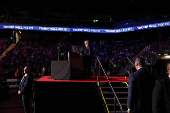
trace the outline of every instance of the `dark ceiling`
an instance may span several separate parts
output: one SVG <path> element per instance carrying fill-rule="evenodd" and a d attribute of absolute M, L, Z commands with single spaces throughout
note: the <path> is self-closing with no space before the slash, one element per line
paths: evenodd
<path fill-rule="evenodd" d="M 122 18 L 122 16 L 127 17 L 123 19 L 128 19 L 138 17 L 143 17 L 156 15 L 170 13 L 170 6 L 169 8 L 168 3 L 164 2 L 164 4 L 162 4 L 159 2 L 155 2 L 149 3 L 148 1 L 134 0 L 110 0 L 106 0 L 101 2 L 100 0 L 88 0 L 82 1 L 73 1 L 69 2 L 65 1 L 65 3 L 56 2 L 52 2 L 48 3 L 48 2 L 39 4 L 31 3 L 26 3 L 22 5 L 10 5 L 2 4 L 0 8 L 1 11 L 11 10 L 14 11 L 19 11 L 38 12 L 48 12 L 61 13 L 76 14 L 80 14 L 94 16 L 104 16 L 102 17 L 108 16 L 114 18 Z"/>
<path fill-rule="evenodd" d="M 152 3 L 147 2 L 139 0 L 107 0 L 100 2 L 100 0 L 88 0 L 82 1 L 82 0 L 78 2 L 71 1 L 73 2 L 66 2 L 68 1 L 61 3 L 62 2 L 38 3 L 40 4 L 32 3 L 28 3 L 16 5 L 11 5 L 1 4 L 1 9 L 10 9 L 15 8 L 27 10 L 34 10 L 32 9 L 41 10 L 45 10 L 63 12 L 70 12 L 87 13 L 96 13 L 109 14 L 123 12 L 121 13 L 134 12 L 139 12 L 156 11 L 154 12 L 161 11 L 165 11 L 168 9 L 169 9 L 168 3 L 164 2 L 164 4 L 154 2 Z"/>

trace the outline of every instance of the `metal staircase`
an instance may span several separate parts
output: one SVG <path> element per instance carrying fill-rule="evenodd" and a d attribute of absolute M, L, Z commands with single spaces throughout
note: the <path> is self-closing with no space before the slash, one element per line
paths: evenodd
<path fill-rule="evenodd" d="M 109 84 L 107 83 L 101 83 L 101 85 L 100 85 L 103 92 L 103 95 L 105 99 L 106 103 L 106 104 L 108 108 L 109 113 L 115 113 L 113 112 L 120 113 L 121 113 L 119 104 L 117 103 L 115 97 L 114 99 L 114 94 L 109 86 Z M 111 82 L 111 86 L 112 85 L 115 92 L 119 101 L 121 104 L 123 111 L 123 113 L 126 113 L 127 109 L 127 102 L 128 92 L 128 88 L 126 84 L 121 82 Z M 116 103 L 115 105 L 113 104 Z M 114 110 L 115 108 L 115 112 Z"/>
<path fill-rule="evenodd" d="M 100 61 L 98 57 L 97 57 L 96 61 L 97 60 L 99 64 L 99 77 L 97 81 L 98 82 L 98 86 L 99 86 L 103 101 L 104 101 L 104 104 L 103 104 L 106 108 L 105 112 L 108 113 L 115 113 L 117 112 L 124 113 L 126 110 L 123 112 L 122 104 L 123 105 L 125 109 L 127 100 L 126 98 L 128 93 L 127 92 L 127 84 L 119 82 L 110 82 L 106 74 Z M 107 80 L 107 82 L 101 83 L 100 80 L 100 69 L 101 67 L 102 71 L 104 74 Z M 123 103 L 120 102 L 118 96 L 120 97 Z M 97 61 L 95 64 L 96 65 Z"/>

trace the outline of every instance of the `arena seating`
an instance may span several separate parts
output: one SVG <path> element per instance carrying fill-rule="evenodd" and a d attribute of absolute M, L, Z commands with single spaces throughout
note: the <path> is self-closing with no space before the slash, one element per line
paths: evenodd
<path fill-rule="evenodd" d="M 0 38 L 0 55 L 9 47 L 12 42 L 11 39 L 8 39 Z"/>
<path fill-rule="evenodd" d="M 150 63 L 151 64 L 152 63 L 153 65 L 156 61 L 157 57 L 155 57 L 155 53 L 157 56 L 157 54 L 160 48 L 161 49 L 165 49 L 170 46 L 169 43 L 169 38 L 164 38 L 166 39 L 158 39 L 156 40 L 150 44 L 148 46 L 144 51 L 140 52 L 141 53 L 137 56 L 139 57 L 143 57 L 145 59 L 146 63 Z"/>
<path fill-rule="evenodd" d="M 23 69 L 25 65 L 30 65 L 32 68 L 34 77 L 35 76 L 39 76 L 41 72 L 42 67 L 47 67 L 50 71 L 51 60 L 58 60 L 58 45 L 53 43 L 49 41 L 41 41 L 32 43 L 30 42 L 24 42 L 20 41 L 22 42 L 18 42 L 14 48 L 6 54 L 6 57 L 2 58 L 1 62 L 0 63 L 1 71 L 2 69 L 1 74 L 3 76 L 14 76 L 17 69 L 19 69 L 19 75 L 23 75 Z M 68 51 L 70 51 L 71 47 L 68 43 L 66 43 L 61 47 L 59 51 L 60 55 L 60 60 L 67 60 L 68 58 Z"/>
<path fill-rule="evenodd" d="M 1 73 L 2 76 L 14 76 L 17 69 L 19 69 L 19 75 L 23 75 L 23 68 L 26 64 L 32 66 L 34 76 L 40 76 L 41 70 L 43 66 L 48 67 L 49 73 L 50 71 L 50 61 L 53 60 L 58 60 L 58 45 L 55 43 L 49 41 L 43 40 L 42 41 L 30 42 L 24 42 L 20 41 L 6 56 L 0 63 L 1 67 L 0 70 L 2 70 Z M 145 40 L 137 40 L 133 41 L 118 41 L 112 42 L 112 45 L 106 45 L 96 44 L 96 42 L 91 42 L 91 46 L 93 47 L 94 57 L 99 57 L 100 60 L 104 68 L 108 74 L 109 75 L 116 75 L 118 71 L 119 71 L 124 68 L 127 63 L 129 63 L 129 61 L 127 61 L 126 57 L 129 57 L 133 62 L 133 57 L 137 55 L 145 58 L 147 62 L 151 62 L 151 58 L 152 54 L 156 53 L 158 48 L 161 46 L 169 45 L 168 40 L 162 41 L 157 41 L 153 42 L 150 44 Z M 68 58 L 67 53 L 73 49 L 73 45 L 72 47 L 71 44 L 67 42 L 61 48 L 59 52 L 60 54 L 60 60 L 67 60 Z M 74 47 L 74 49 L 78 49 L 79 53 L 81 50 L 81 48 L 84 44 L 82 42 L 78 42 L 77 48 Z M 98 74 L 97 72 L 98 66 L 94 67 L 94 59 L 92 63 L 92 72 L 94 69 L 94 74 Z M 163 43 L 164 45 L 161 44 Z"/>
<path fill-rule="evenodd" d="M 143 40 L 137 40 L 135 41 L 131 41 L 125 42 L 127 41 L 122 41 L 112 42 L 112 45 L 99 45 L 94 42 L 91 43 L 91 46 L 93 46 L 93 52 L 95 53 L 94 56 L 99 58 L 104 68 L 109 75 L 116 75 L 118 71 L 122 69 L 128 62 L 126 58 L 127 57 L 128 57 L 132 60 L 134 56 L 144 48 L 147 46 L 147 41 Z M 79 42 L 78 46 L 79 50 L 80 51 L 81 51 L 81 47 L 84 45 Z M 96 66 L 95 69 L 99 67 L 97 66 Z"/>

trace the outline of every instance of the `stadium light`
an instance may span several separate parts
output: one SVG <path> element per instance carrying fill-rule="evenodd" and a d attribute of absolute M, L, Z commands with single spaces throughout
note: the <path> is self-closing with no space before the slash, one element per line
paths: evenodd
<path fill-rule="evenodd" d="M 93 20 L 93 24 L 94 23 L 98 22 L 98 20 Z"/>
<path fill-rule="evenodd" d="M 170 58 L 170 55 L 166 55 L 168 56 L 164 56 L 164 58 L 168 58 L 166 59 Z"/>

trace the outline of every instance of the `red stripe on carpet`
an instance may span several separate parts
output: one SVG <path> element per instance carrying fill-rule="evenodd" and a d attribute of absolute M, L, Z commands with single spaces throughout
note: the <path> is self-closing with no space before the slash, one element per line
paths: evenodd
<path fill-rule="evenodd" d="M 91 76 L 91 78 L 82 79 L 70 80 L 56 80 L 49 78 L 52 76 L 43 76 L 45 77 L 42 77 L 36 81 L 39 82 L 97 82 L 98 78 L 98 76 Z M 109 81 L 112 82 L 126 82 L 124 81 L 128 82 L 129 81 L 129 77 L 126 77 L 126 80 L 125 77 L 118 77 L 112 76 L 108 76 Z M 105 76 L 101 76 L 100 78 L 100 82 L 108 82 Z"/>

